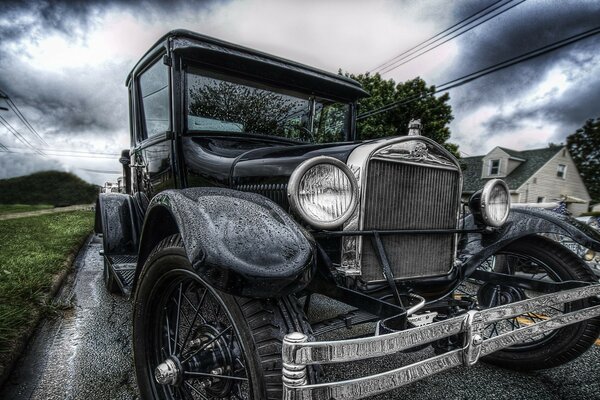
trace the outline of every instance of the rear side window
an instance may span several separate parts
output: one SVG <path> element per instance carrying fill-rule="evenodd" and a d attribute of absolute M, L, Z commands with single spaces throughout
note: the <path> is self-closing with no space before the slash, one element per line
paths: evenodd
<path fill-rule="evenodd" d="M 141 75 L 139 80 L 146 134 L 147 138 L 151 137 L 169 130 L 169 106 L 168 83 L 168 67 L 160 61 L 158 61 Z"/>

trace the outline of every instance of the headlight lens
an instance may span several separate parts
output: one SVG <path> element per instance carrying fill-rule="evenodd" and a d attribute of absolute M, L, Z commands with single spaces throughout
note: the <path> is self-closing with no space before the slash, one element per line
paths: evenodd
<path fill-rule="evenodd" d="M 508 188 L 505 182 L 499 179 L 495 179 L 486 183 L 483 189 L 481 197 L 481 211 L 484 222 L 488 225 L 498 227 L 503 225 L 508 217 L 510 208 L 510 196 Z"/>
<path fill-rule="evenodd" d="M 485 184 L 483 189 L 475 193 L 469 200 L 469 207 L 472 213 L 479 222 L 492 227 L 500 227 L 505 223 L 508 217 L 510 209 L 510 194 L 507 186 L 505 182 L 499 179 L 493 179 Z"/>
<path fill-rule="evenodd" d="M 312 226 L 323 229 L 328 229 L 336 227 L 342 224 L 349 218 L 357 204 L 357 187 L 356 180 L 347 166 L 339 160 L 330 157 L 320 156 L 306 161 L 299 165 L 291 175 L 288 187 L 288 195 L 292 208 Z"/>
<path fill-rule="evenodd" d="M 593 250 L 587 249 L 583 256 L 583 257 L 585 261 L 592 261 L 596 255 L 596 254 Z"/>

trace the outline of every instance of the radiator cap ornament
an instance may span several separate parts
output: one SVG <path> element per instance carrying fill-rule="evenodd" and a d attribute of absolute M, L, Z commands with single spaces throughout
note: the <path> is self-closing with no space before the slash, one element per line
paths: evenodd
<path fill-rule="evenodd" d="M 408 136 L 421 136 L 421 123 L 420 119 L 413 119 L 409 122 L 408 126 L 409 130 L 408 132 Z"/>

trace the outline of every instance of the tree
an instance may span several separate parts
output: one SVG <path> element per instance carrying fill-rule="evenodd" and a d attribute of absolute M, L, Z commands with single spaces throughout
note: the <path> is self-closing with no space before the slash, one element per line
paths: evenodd
<path fill-rule="evenodd" d="M 579 171 L 592 199 L 592 203 L 600 203 L 600 117 L 595 119 L 588 119 L 585 123 L 582 128 L 575 130 L 577 131 L 567 137 L 567 147 Z"/>
<path fill-rule="evenodd" d="M 458 145 L 446 141 L 450 138 L 449 124 L 453 119 L 452 110 L 448 102 L 450 96 L 446 93 L 438 97 L 435 96 L 435 86 L 428 86 L 424 80 L 418 77 L 403 83 L 396 83 L 393 79 L 385 80 L 377 73 L 371 76 L 369 73 L 357 75 L 345 73 L 345 75 L 360 82 L 365 90 L 370 93 L 370 97 L 364 98 L 359 101 L 359 115 L 394 102 L 407 101 L 407 103 L 376 115 L 359 120 L 358 125 L 359 138 L 368 139 L 381 137 L 406 135 L 408 131 L 408 125 L 411 119 L 421 119 L 423 135 L 432 139 L 441 144 L 458 157 Z"/>

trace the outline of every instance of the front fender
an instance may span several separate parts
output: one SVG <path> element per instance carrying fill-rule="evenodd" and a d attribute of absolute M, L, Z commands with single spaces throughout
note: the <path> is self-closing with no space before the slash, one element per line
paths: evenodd
<path fill-rule="evenodd" d="M 145 252 L 157 229 L 161 229 L 161 224 L 156 224 L 154 219 L 171 220 L 171 227 L 167 228 L 180 234 L 191 265 L 209 283 L 222 291 L 239 296 L 264 298 L 282 296 L 302 290 L 310 281 L 316 266 L 316 246 L 312 237 L 302 228 L 279 206 L 265 197 L 255 194 L 220 188 L 192 188 L 188 189 L 163 191 L 154 197 L 149 206 L 141 240 L 140 252 Z M 138 270 L 147 258 L 140 253 Z"/>
<path fill-rule="evenodd" d="M 543 209 L 525 208 L 511 209 L 508 221 L 500 229 L 484 233 L 471 233 L 463 237 L 460 243 L 459 258 L 464 264 L 462 271 L 464 276 L 468 276 L 486 259 L 510 243 L 526 236 L 543 233 L 550 233 L 568 236 L 583 246 L 596 251 L 600 251 L 600 234 L 589 226 L 573 218 Z M 465 220 L 465 229 L 473 229 L 477 227 L 471 214 Z"/>

